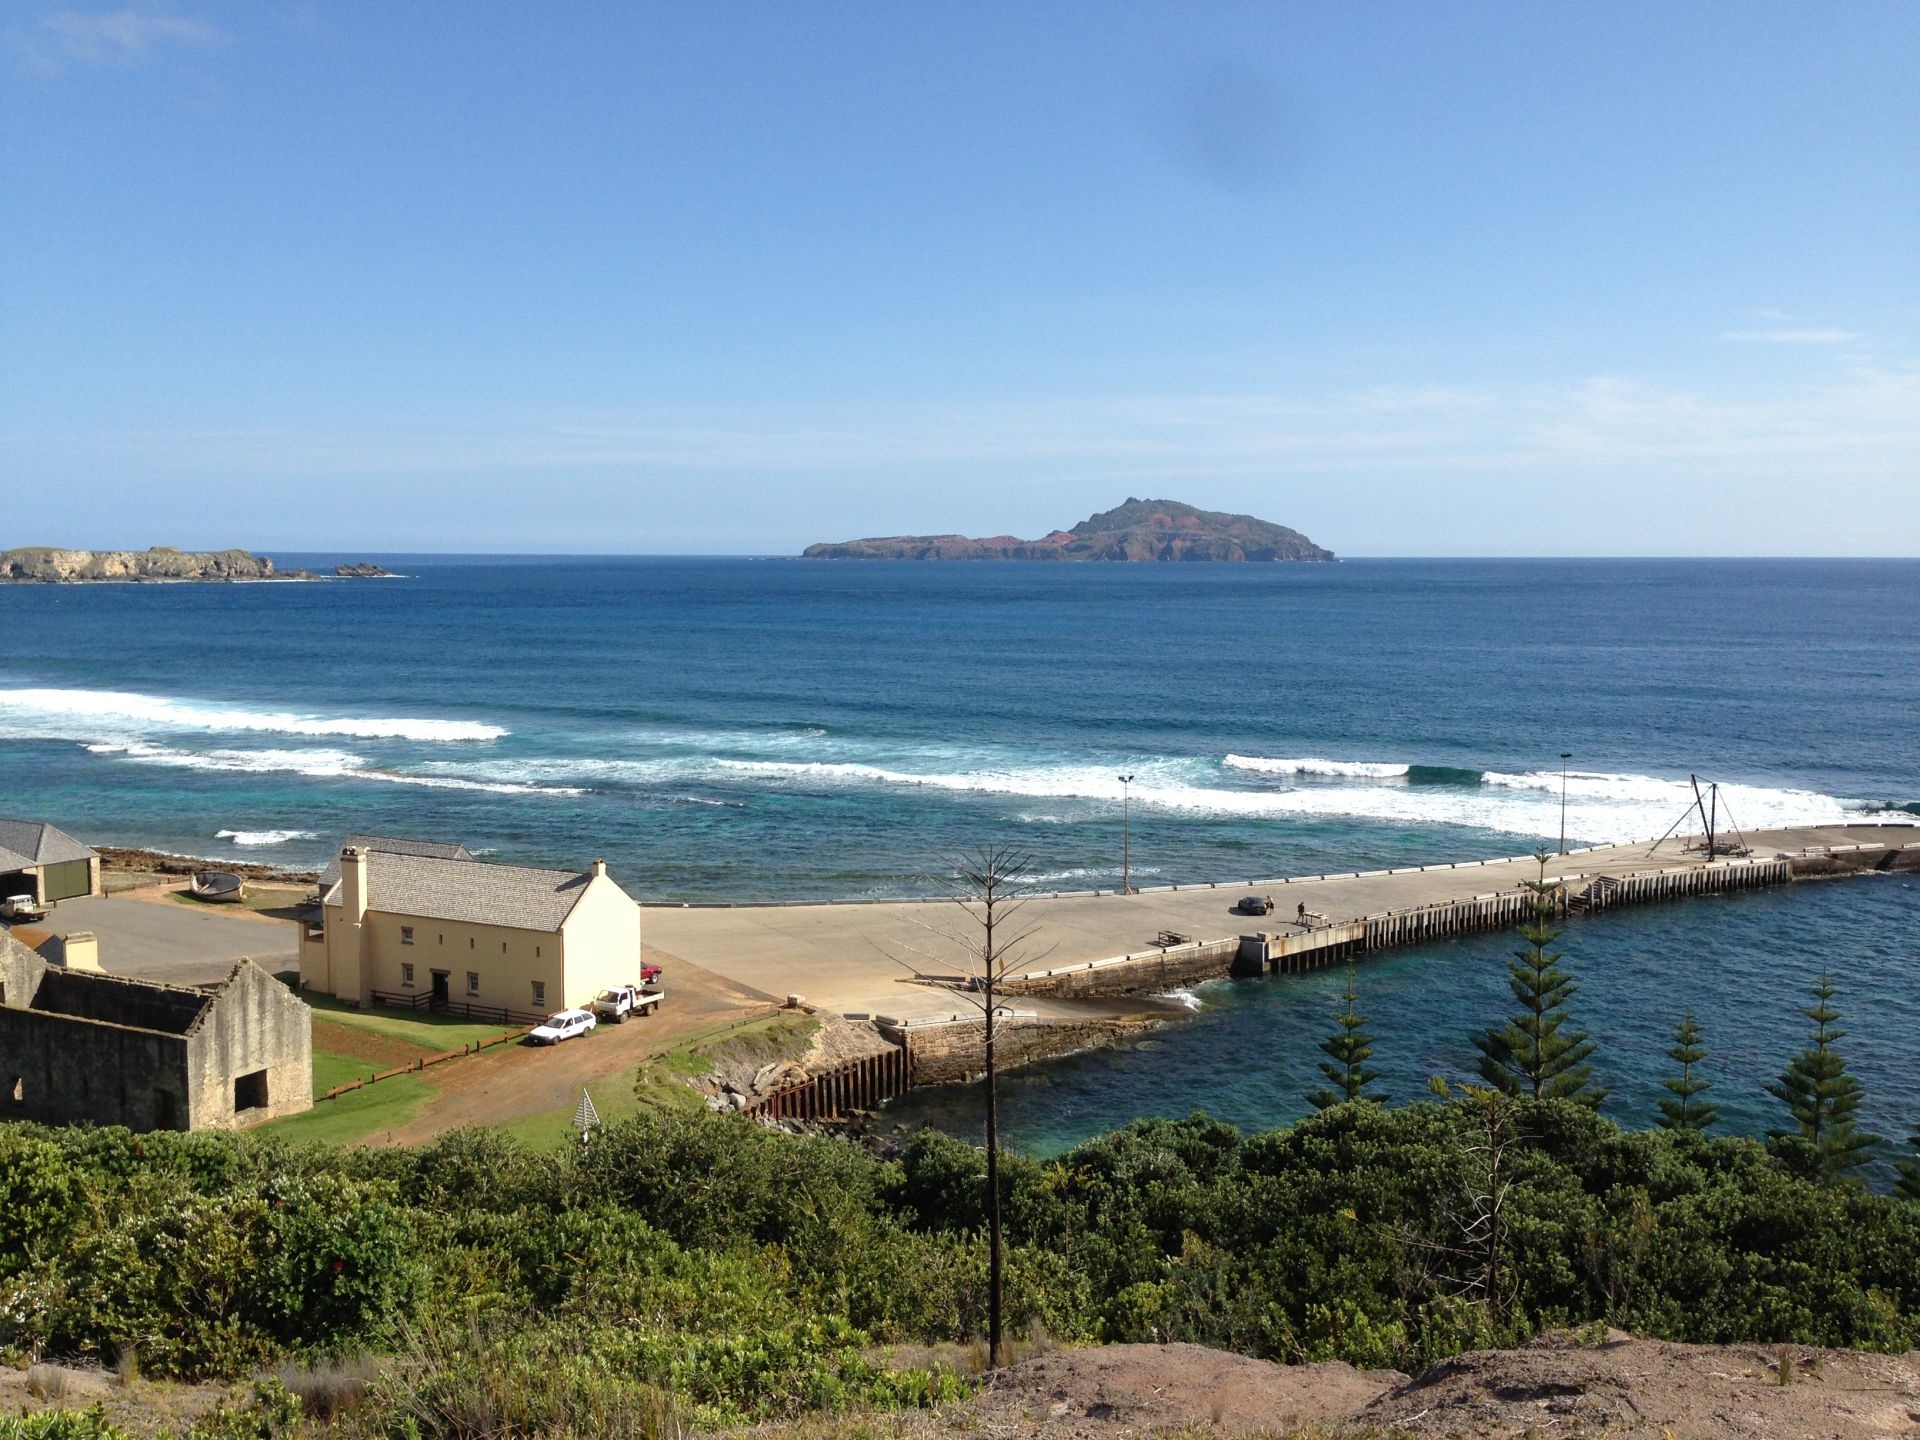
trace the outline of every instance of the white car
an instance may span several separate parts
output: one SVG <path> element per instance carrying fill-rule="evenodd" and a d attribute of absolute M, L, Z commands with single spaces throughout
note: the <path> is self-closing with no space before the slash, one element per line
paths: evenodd
<path fill-rule="evenodd" d="M 597 1021 L 592 1013 L 583 1009 L 570 1009 L 552 1014 L 545 1022 L 529 1031 L 527 1038 L 532 1044 L 549 1045 L 584 1034 L 596 1028 Z"/>

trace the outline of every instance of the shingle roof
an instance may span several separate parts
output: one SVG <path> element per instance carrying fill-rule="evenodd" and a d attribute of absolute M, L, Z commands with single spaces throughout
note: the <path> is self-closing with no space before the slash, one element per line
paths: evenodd
<path fill-rule="evenodd" d="M 368 909 L 399 915 L 496 925 L 556 933 L 592 879 L 591 874 L 487 863 L 469 859 L 420 856 L 374 850 L 368 856 Z"/>
<path fill-rule="evenodd" d="M 471 853 L 464 844 L 351 833 L 335 850 L 332 859 L 320 876 L 319 887 L 323 893 L 336 883 L 340 877 L 339 851 L 346 846 L 355 846 L 375 852 L 463 860 L 474 859 Z"/>
<path fill-rule="evenodd" d="M 46 822 L 0 819 L 0 870 L 12 871 L 30 867 L 94 858 L 95 851 Z"/>

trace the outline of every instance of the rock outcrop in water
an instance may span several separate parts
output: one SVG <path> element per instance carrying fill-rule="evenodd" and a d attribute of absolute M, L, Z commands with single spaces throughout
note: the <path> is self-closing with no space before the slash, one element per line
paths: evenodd
<path fill-rule="evenodd" d="M 185 552 L 172 547 L 155 547 L 143 552 L 70 550 L 48 547 L 26 547 L 0 552 L 0 582 L 68 583 L 95 581 L 227 581 L 276 579 L 274 561 L 236 548 L 212 552 Z"/>
<path fill-rule="evenodd" d="M 811 545 L 803 553 L 805 558 L 861 559 L 1091 561 L 1144 562 L 1183 561 L 1254 562 L 1335 560 L 1335 555 L 1294 529 L 1250 516 L 1201 510 L 1178 501 L 1128 499 L 1123 505 L 1033 541 L 1009 536 L 973 538 L 956 535 L 882 537 Z"/>
<path fill-rule="evenodd" d="M 207 552 L 187 552 L 160 545 L 143 552 L 74 550 L 49 547 L 23 547 L 0 552 L 0 583 L 173 582 L 217 582 L 275 580 L 316 580 L 324 578 L 394 578 L 391 571 L 367 562 L 337 565 L 330 577 L 306 569 L 278 570 L 271 558 L 236 549 Z"/>

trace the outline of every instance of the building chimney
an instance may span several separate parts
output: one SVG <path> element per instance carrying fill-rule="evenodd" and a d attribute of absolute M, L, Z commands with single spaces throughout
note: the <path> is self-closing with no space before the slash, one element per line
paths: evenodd
<path fill-rule="evenodd" d="M 100 968 L 98 940 L 93 932 L 75 932 L 64 937 L 60 947 L 60 963 L 65 969 L 98 972 Z"/>
<path fill-rule="evenodd" d="M 345 846 L 341 853 L 341 899 L 346 921 L 359 924 L 364 918 L 368 905 L 368 855 L 364 848 L 356 846 Z"/>
<path fill-rule="evenodd" d="M 590 869 L 591 875 L 597 878 L 604 877 L 607 873 L 606 862 L 601 858 L 597 858 L 592 861 Z"/>

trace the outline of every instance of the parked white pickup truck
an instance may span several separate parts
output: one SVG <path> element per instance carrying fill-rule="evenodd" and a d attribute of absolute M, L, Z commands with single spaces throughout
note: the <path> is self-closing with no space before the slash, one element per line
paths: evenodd
<path fill-rule="evenodd" d="M 659 990 L 645 990 L 632 986 L 623 986 L 600 992 L 593 1002 L 592 1008 L 597 1018 L 614 1023 L 623 1023 L 630 1015 L 643 1017 L 654 1012 L 664 997 L 664 992 Z"/>
<path fill-rule="evenodd" d="M 0 899 L 0 917 L 10 921 L 36 921 L 47 918 L 48 911 L 29 894 L 17 894 Z"/>

